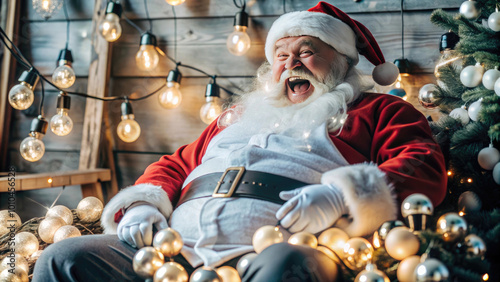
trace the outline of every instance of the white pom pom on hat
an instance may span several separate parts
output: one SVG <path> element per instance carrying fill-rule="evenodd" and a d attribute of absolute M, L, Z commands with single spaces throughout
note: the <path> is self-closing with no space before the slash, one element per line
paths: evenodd
<path fill-rule="evenodd" d="M 332 5 L 322 1 L 315 6 L 306 11 L 286 13 L 276 20 L 269 31 L 266 41 L 265 48 L 265 54 L 268 61 L 272 64 L 273 62 L 275 43 L 282 38 L 294 36 L 302 36 L 306 35 L 316 37 L 333 47 L 340 53 L 345 55 L 352 60 L 355 66 L 359 60 L 358 53 L 366 57 L 375 67 L 372 73 L 373 78 L 376 83 L 382 85 L 389 85 L 395 82 L 399 74 L 398 68 L 392 62 L 386 62 L 378 44 L 369 30 L 362 24 L 351 18 L 342 11 Z"/>

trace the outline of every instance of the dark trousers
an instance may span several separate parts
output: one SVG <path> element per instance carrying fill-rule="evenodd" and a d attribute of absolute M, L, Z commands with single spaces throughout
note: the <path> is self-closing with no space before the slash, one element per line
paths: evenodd
<path fill-rule="evenodd" d="M 138 250 L 119 240 L 116 235 L 88 235 L 80 237 L 66 239 L 45 249 L 35 265 L 33 282 L 62 281 L 144 281 L 133 272 L 132 265 L 132 258 Z M 332 260 L 322 253 L 312 248 L 291 245 L 283 243 L 271 246 L 262 252 L 249 267 L 243 276 L 242 281 L 256 281 L 261 282 L 284 281 L 290 282 L 309 281 L 336 281 L 339 275 L 338 268 Z M 195 270 L 182 256 L 174 256 L 174 261 L 184 266 L 189 275 Z M 235 267 L 240 257 L 237 257 L 223 264 Z"/>

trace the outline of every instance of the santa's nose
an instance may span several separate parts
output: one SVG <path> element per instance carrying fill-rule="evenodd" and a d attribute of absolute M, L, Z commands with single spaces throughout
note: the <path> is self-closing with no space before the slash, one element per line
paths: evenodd
<path fill-rule="evenodd" d="M 285 67 L 286 69 L 291 70 L 296 68 L 302 66 L 302 63 L 298 57 L 293 56 L 289 56 L 286 62 Z"/>

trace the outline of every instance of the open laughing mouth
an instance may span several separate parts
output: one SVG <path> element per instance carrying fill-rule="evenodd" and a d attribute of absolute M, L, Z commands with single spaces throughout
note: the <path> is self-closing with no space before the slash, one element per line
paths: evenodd
<path fill-rule="evenodd" d="M 311 84 L 308 80 L 298 76 L 294 76 L 287 79 L 286 82 L 289 89 L 294 95 L 301 95 L 306 93 L 311 88 Z"/>

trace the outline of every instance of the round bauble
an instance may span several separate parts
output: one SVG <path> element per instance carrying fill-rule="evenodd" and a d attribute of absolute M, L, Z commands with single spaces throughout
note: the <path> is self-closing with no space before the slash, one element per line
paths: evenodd
<path fill-rule="evenodd" d="M 222 278 L 219 276 L 215 270 L 211 268 L 206 266 L 202 266 L 194 271 L 191 275 L 189 281 L 192 282 L 223 282 Z"/>
<path fill-rule="evenodd" d="M 73 214 L 70 209 L 62 205 L 58 205 L 49 209 L 46 214 L 45 217 L 60 217 L 65 221 L 67 225 L 71 225 L 73 222 Z"/>
<path fill-rule="evenodd" d="M 468 66 L 463 69 L 460 74 L 460 79 L 463 85 L 470 88 L 475 87 L 477 87 L 482 81 L 482 77 L 484 72 L 484 68 L 478 63 L 476 65 L 472 66 Z"/>
<path fill-rule="evenodd" d="M 397 260 L 402 260 L 410 256 L 417 254 L 420 247 L 420 242 L 417 236 L 416 236 L 406 227 L 396 227 L 389 232 L 385 241 L 385 248 L 388 254 L 392 257 Z"/>
<path fill-rule="evenodd" d="M 482 82 L 485 88 L 486 88 L 489 90 L 494 90 L 496 81 L 500 78 L 500 72 L 497 67 L 496 69 L 491 69 L 485 72 L 482 78 Z"/>
<path fill-rule="evenodd" d="M 243 276 L 245 272 L 253 261 L 254 261 L 258 254 L 251 252 L 253 253 L 249 253 L 241 257 L 238 262 L 236 268 L 240 277 L 244 277 Z"/>
<path fill-rule="evenodd" d="M 280 243 L 284 241 L 282 233 L 277 226 L 266 225 L 268 226 L 263 226 L 258 229 L 253 235 L 252 242 L 254 249 L 257 254 L 261 253 L 264 249 L 274 244 Z"/>
<path fill-rule="evenodd" d="M 76 209 L 76 212 L 78 217 L 81 221 L 85 223 L 94 222 L 100 219 L 103 209 L 103 204 L 98 198 L 90 196 L 85 198 L 80 201 Z"/>
<path fill-rule="evenodd" d="M 474 234 L 470 234 L 464 238 L 464 244 L 466 247 L 466 256 L 469 258 L 477 258 L 484 259 L 487 250 L 485 242 L 478 236 Z"/>
<path fill-rule="evenodd" d="M 375 67 L 372 72 L 372 77 L 375 82 L 380 85 L 385 86 L 390 85 L 395 82 L 399 74 L 399 70 L 398 68 L 394 63 L 390 62 L 386 62 L 381 64 L 380 64 Z"/>
<path fill-rule="evenodd" d="M 237 270 L 235 268 L 228 266 L 221 266 L 223 267 L 219 267 L 216 271 L 218 275 L 222 278 L 222 281 L 227 282 L 241 282 L 241 279 L 239 275 Z"/>
<path fill-rule="evenodd" d="M 500 96 L 500 78 L 498 79 L 497 79 L 494 86 L 494 90 L 497 96 Z"/>
<path fill-rule="evenodd" d="M 481 167 L 486 170 L 493 170 L 494 166 L 499 162 L 500 162 L 500 152 L 498 149 L 494 148 L 492 144 L 490 144 L 490 146 L 481 150 L 478 155 L 478 162 Z"/>
<path fill-rule="evenodd" d="M 180 253 L 183 246 L 183 240 L 180 234 L 175 230 L 171 228 L 166 228 L 156 233 L 153 239 L 153 246 L 158 250 L 166 257 L 171 257 L 175 256 Z"/>
<path fill-rule="evenodd" d="M 488 19 L 488 24 L 489 28 L 496 32 L 500 31 L 500 12 L 497 11 L 491 14 L 490 15 Z"/>
<path fill-rule="evenodd" d="M 494 168 L 492 173 L 493 177 L 494 180 L 496 184 L 500 185 L 500 163 L 497 163 Z"/>
<path fill-rule="evenodd" d="M 187 282 L 189 278 L 189 276 L 187 272 L 183 266 L 175 262 L 168 262 L 164 264 L 155 272 L 154 277 L 154 282 Z"/>
<path fill-rule="evenodd" d="M 13 272 L 11 272 L 11 269 L 4 269 L 4 270 L 0 272 L 0 281 L 3 282 L 28 282 L 29 280 L 27 272 L 22 269 L 23 268 L 18 267 L 14 268 Z"/>
<path fill-rule="evenodd" d="M 464 124 L 464 126 L 469 123 L 470 119 L 468 111 L 464 108 L 466 107 L 460 107 L 462 108 L 457 108 L 451 111 L 449 115 L 451 117 L 460 121 L 463 126 Z"/>
<path fill-rule="evenodd" d="M 430 258 L 417 265 L 415 269 L 415 273 L 416 279 L 415 281 L 420 282 L 434 282 L 447 281 L 449 276 L 449 272 L 445 265 L 437 259 Z"/>
<path fill-rule="evenodd" d="M 341 259 L 342 254 L 335 254 L 334 251 L 333 251 L 327 247 L 323 246 L 319 246 L 318 245 L 317 250 L 321 252 L 336 263 L 336 265 L 341 265 L 342 263 L 340 257 Z"/>
<path fill-rule="evenodd" d="M 345 244 L 349 239 L 349 237 L 347 233 L 341 229 L 337 228 L 329 228 L 321 233 L 318 239 L 318 244 L 327 247 L 336 253 L 338 256 L 343 257 L 343 251 Z"/>
<path fill-rule="evenodd" d="M 316 248 L 318 245 L 318 241 L 316 237 L 312 234 L 307 232 L 299 232 L 294 234 L 289 238 L 288 243 L 294 245 L 300 245 L 307 246 L 312 248 Z"/>
<path fill-rule="evenodd" d="M 36 236 L 33 234 L 29 232 L 20 232 L 15 235 L 14 244 L 15 242 L 15 252 L 20 255 L 24 257 L 29 257 L 39 249 L 39 242 Z"/>
<path fill-rule="evenodd" d="M 419 91 L 418 100 L 421 105 L 426 108 L 433 108 L 437 106 L 435 103 L 436 100 L 433 93 L 436 89 L 436 85 L 432 84 L 425 84 Z"/>
<path fill-rule="evenodd" d="M 136 274 L 142 278 L 146 279 L 153 278 L 155 273 L 164 263 L 164 258 L 161 252 L 157 251 L 154 247 L 144 247 L 137 251 L 133 259 L 133 268 Z"/>
<path fill-rule="evenodd" d="M 10 232 L 15 232 L 15 229 L 20 227 L 22 223 L 20 217 L 14 212 L 12 212 L 8 210 L 1 210 L 0 213 L 0 237 Z"/>
<path fill-rule="evenodd" d="M 5 269 L 14 268 L 18 268 L 18 267 L 22 269 L 27 273 L 29 272 L 29 265 L 26 259 L 20 255 L 18 254 L 9 253 L 9 255 L 4 258 L 0 263 L 0 272 L 4 270 Z"/>
<path fill-rule="evenodd" d="M 81 231 L 80 233 L 79 229 L 74 226 L 70 225 L 65 225 L 67 226 L 63 226 L 58 229 L 57 230 L 54 235 L 53 241 L 56 243 L 63 240 L 68 238 L 77 237 L 81 236 Z"/>
<path fill-rule="evenodd" d="M 403 222 L 398 220 L 393 220 L 395 221 L 387 221 L 382 224 L 374 233 L 374 238 L 373 240 L 375 249 L 376 248 L 378 248 L 384 245 L 384 243 L 389 232 L 396 227 L 405 226 Z"/>
<path fill-rule="evenodd" d="M 28 258 L 32 261 L 34 261 L 38 260 L 38 259 L 41 255 L 43 252 L 43 250 L 39 250 L 35 252 Z"/>
<path fill-rule="evenodd" d="M 368 262 L 372 260 L 374 250 L 370 243 L 365 238 L 355 237 L 357 238 L 352 238 L 347 241 L 344 247 L 344 251 L 343 255 L 344 257 L 344 261 L 349 268 L 353 270 L 360 270 L 365 268 Z"/>
<path fill-rule="evenodd" d="M 442 235 L 443 240 L 446 242 L 454 242 L 461 241 L 465 236 L 467 232 L 467 224 L 464 218 L 459 216 L 457 213 L 447 213 L 438 218 L 436 232 Z"/>
<path fill-rule="evenodd" d="M 480 98 L 480 99 L 472 103 L 469 107 L 468 112 L 470 119 L 474 121 L 478 121 L 479 117 L 479 114 L 482 109 L 482 98 Z"/>
<path fill-rule="evenodd" d="M 38 228 L 38 233 L 40 237 L 44 242 L 49 243 L 53 243 L 54 241 L 53 240 L 55 232 L 61 227 L 67 224 L 66 223 L 61 217 L 48 217 L 41 221 Z"/>
<path fill-rule="evenodd" d="M 355 281 L 356 282 L 390 282 L 390 280 L 385 273 L 377 269 L 375 265 L 371 264 L 367 264 L 366 269 L 362 271 L 356 276 Z"/>
<path fill-rule="evenodd" d="M 480 14 L 478 8 L 477 10 L 477 5 L 476 1 L 466 1 L 461 4 L 459 11 L 463 16 L 470 20 L 476 19 L 479 15 Z"/>
<path fill-rule="evenodd" d="M 459 196 L 458 203 L 458 209 L 461 215 L 466 214 L 471 212 L 475 212 L 480 210 L 482 206 L 482 203 L 478 195 L 472 191 L 466 191 Z"/>
<path fill-rule="evenodd" d="M 414 255 L 406 258 L 401 261 L 397 269 L 397 279 L 400 281 L 412 282 L 415 281 L 415 275 L 414 273 L 416 268 L 418 264 L 420 264 L 421 259 L 419 255 Z"/>
<path fill-rule="evenodd" d="M 433 206 L 431 201 L 426 195 L 418 193 L 414 193 L 405 198 L 402 203 L 401 208 L 401 212 L 404 217 L 415 214 L 419 214 L 432 215 L 433 213 Z"/>

